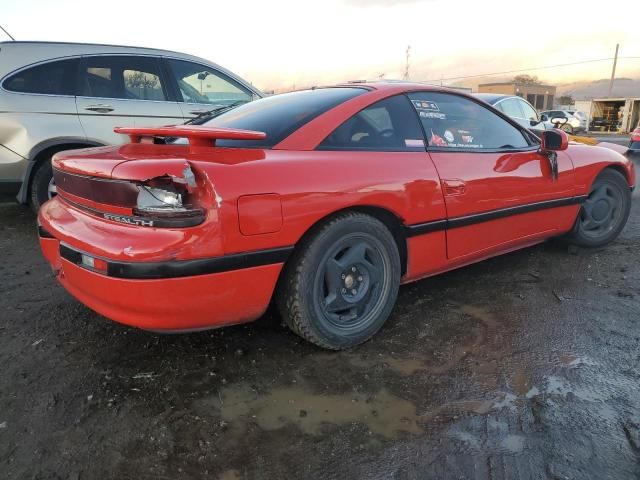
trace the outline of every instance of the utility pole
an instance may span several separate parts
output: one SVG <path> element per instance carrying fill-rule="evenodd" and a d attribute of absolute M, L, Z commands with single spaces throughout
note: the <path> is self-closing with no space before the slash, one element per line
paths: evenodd
<path fill-rule="evenodd" d="M 618 56 L 619 46 L 619 44 L 616 44 L 615 54 L 614 59 L 612 72 L 609 87 L 608 94 L 608 98 L 611 98 L 612 94 L 613 84 L 614 84 L 615 74 Z"/>
<path fill-rule="evenodd" d="M 410 56 L 410 45 L 408 45 L 406 51 L 406 60 L 404 76 L 404 80 L 409 80 Z"/>
<path fill-rule="evenodd" d="M 10 34 L 9 34 L 7 30 L 5 30 L 0 24 L 0 29 L 10 38 L 11 38 L 12 41 L 15 41 L 15 38 Z"/>

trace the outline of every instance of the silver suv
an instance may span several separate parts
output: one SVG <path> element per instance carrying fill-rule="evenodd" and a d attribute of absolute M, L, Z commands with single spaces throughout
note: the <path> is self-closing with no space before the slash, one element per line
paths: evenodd
<path fill-rule="evenodd" d="M 63 150 L 122 143 L 126 138 L 113 132 L 114 126 L 161 125 L 182 123 L 222 106 L 249 101 L 264 95 L 248 83 L 222 67 L 197 57 L 179 53 L 146 48 L 104 45 L 44 42 L 0 42 L 0 189 L 7 193 L 17 193 L 18 202 L 31 204 L 35 210 L 55 193 L 50 162 L 51 155 Z"/>

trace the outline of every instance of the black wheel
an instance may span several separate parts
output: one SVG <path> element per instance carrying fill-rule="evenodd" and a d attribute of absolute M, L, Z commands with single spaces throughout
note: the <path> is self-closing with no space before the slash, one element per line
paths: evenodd
<path fill-rule="evenodd" d="M 346 213 L 336 217 L 312 233 L 291 258 L 284 273 L 283 281 L 279 287 L 277 301 L 281 314 L 293 331 L 310 342 L 327 349 L 339 350 L 355 346 L 371 338 L 382 326 L 390 314 L 396 301 L 401 275 L 400 257 L 394 238 L 384 224 L 372 217 L 359 213 Z"/>
<path fill-rule="evenodd" d="M 583 204 L 572 231 L 567 237 L 568 241 L 579 246 L 590 248 L 603 246 L 614 240 L 624 228 L 629 215 L 631 203 L 631 191 L 623 175 L 615 170 L 607 169 L 598 176 L 593 184 L 587 200 Z"/>
<path fill-rule="evenodd" d="M 35 170 L 31 177 L 30 184 L 30 204 L 33 210 L 37 213 L 42 204 L 56 195 L 56 189 L 53 177 L 51 162 L 50 158 L 46 158 L 36 165 Z"/>

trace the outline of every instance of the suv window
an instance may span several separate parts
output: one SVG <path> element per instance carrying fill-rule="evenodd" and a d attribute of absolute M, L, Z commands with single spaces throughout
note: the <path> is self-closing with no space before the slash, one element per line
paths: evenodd
<path fill-rule="evenodd" d="M 250 101 L 253 94 L 220 72 L 203 65 L 181 60 L 167 59 L 183 101 L 187 103 L 194 103 L 224 105 L 242 101 Z"/>
<path fill-rule="evenodd" d="M 487 108 L 463 96 L 438 92 L 416 92 L 408 95 L 420 118 L 430 149 L 485 150 L 515 149 L 526 148 L 529 144 L 520 130 Z"/>
<path fill-rule="evenodd" d="M 508 116 L 514 118 L 526 118 L 521 110 L 520 105 L 520 101 L 513 98 L 509 98 L 500 102 L 498 105 L 500 108 L 500 110 Z"/>
<path fill-rule="evenodd" d="M 271 96 L 247 103 L 208 121 L 204 124 L 217 127 L 242 129 L 260 131 L 266 133 L 266 139 L 260 140 L 216 140 L 216 146 L 253 147 L 269 148 L 275 145 L 292 133 L 319 115 L 352 98 L 365 92 L 363 88 L 333 87 L 293 92 Z"/>
<path fill-rule="evenodd" d="M 524 113 L 524 118 L 526 118 L 530 120 L 537 121 L 539 120 L 539 117 L 535 109 L 529 104 L 525 101 L 524 100 L 520 100 L 519 102 L 522 109 Z"/>
<path fill-rule="evenodd" d="M 82 72 L 84 79 L 84 96 L 93 97 L 138 100 L 149 100 L 162 101 L 167 100 L 166 86 L 161 78 L 161 71 L 158 59 L 151 57 L 119 56 L 95 56 L 83 58 Z"/>
<path fill-rule="evenodd" d="M 75 95 L 76 79 L 78 59 L 67 59 L 38 65 L 21 71 L 9 77 L 2 85 L 6 90 L 14 92 L 59 95 Z"/>
<path fill-rule="evenodd" d="M 424 138 L 417 118 L 407 98 L 403 95 L 398 95 L 378 102 L 361 111 L 346 121 L 335 130 L 319 145 L 318 149 L 327 150 L 366 150 L 389 151 L 408 151 L 425 150 Z"/>

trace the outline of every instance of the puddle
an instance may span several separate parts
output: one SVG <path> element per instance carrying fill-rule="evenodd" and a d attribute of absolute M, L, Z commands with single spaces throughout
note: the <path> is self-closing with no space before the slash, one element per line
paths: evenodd
<path fill-rule="evenodd" d="M 381 354 L 375 357 L 370 358 L 349 354 L 337 354 L 341 357 L 341 361 L 345 361 L 354 367 L 370 369 L 378 365 L 382 365 L 392 370 L 396 373 L 402 376 L 410 376 L 420 371 L 431 370 L 426 360 L 422 355 L 418 355 L 408 358 L 393 357 L 389 355 Z M 325 355 L 320 355 L 315 359 L 321 361 L 332 360 Z"/>
<path fill-rule="evenodd" d="M 351 424 L 355 422 L 363 424 L 372 432 L 388 438 L 395 438 L 402 432 L 418 434 L 423 432 L 417 423 L 418 418 L 415 405 L 390 393 L 384 388 L 374 395 L 359 394 L 327 395 L 310 393 L 296 387 L 277 388 L 265 393 L 258 393 L 245 384 L 237 384 L 221 390 L 222 405 L 216 396 L 212 400 L 219 409 L 223 420 L 229 423 L 232 428 L 239 428 L 244 431 L 250 422 L 255 422 L 261 429 L 269 431 L 280 429 L 288 425 L 296 425 L 304 434 L 319 435 L 326 424 L 341 425 Z"/>
<path fill-rule="evenodd" d="M 512 388 L 521 396 L 526 394 L 530 391 L 532 387 L 531 380 L 529 373 L 522 367 L 518 366 L 515 370 L 514 374 L 512 378 Z"/>
<path fill-rule="evenodd" d="M 500 445 L 502 448 L 510 453 L 515 454 L 520 453 L 524 449 L 525 437 L 519 435 L 509 434 L 501 441 Z"/>
<path fill-rule="evenodd" d="M 483 328 L 475 333 L 470 340 L 460 345 L 454 345 L 452 349 L 444 363 L 436 364 L 421 354 L 417 354 L 410 357 L 401 357 L 384 354 L 369 358 L 348 353 L 327 354 L 321 353 L 313 356 L 313 360 L 319 362 L 332 362 L 347 363 L 354 367 L 370 369 L 381 365 L 404 377 L 420 372 L 437 375 L 446 374 L 456 367 L 470 354 L 478 353 L 479 349 L 486 343 L 489 331 L 495 330 L 499 323 L 495 316 L 484 308 L 469 305 L 459 307 L 460 312 L 479 322 Z M 494 373 L 498 370 L 495 359 L 484 363 L 476 369 L 481 373 Z"/>
<path fill-rule="evenodd" d="M 559 358 L 560 363 L 564 365 L 575 365 L 578 358 L 572 355 L 561 355 Z"/>
<path fill-rule="evenodd" d="M 219 480 L 241 480 L 241 476 L 238 470 L 232 469 L 231 470 L 227 470 L 223 472 L 219 478 Z"/>

